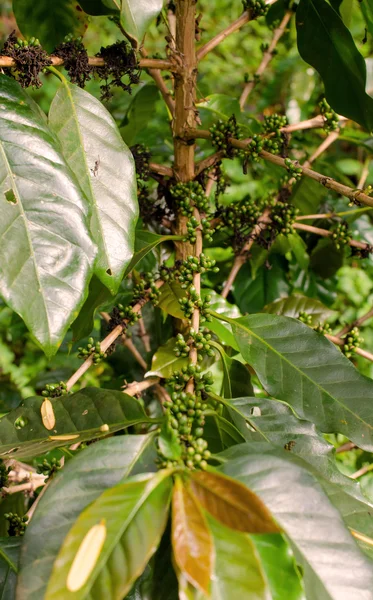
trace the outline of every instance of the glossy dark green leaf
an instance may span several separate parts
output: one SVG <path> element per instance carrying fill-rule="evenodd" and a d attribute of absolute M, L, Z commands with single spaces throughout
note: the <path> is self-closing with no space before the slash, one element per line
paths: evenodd
<path fill-rule="evenodd" d="M 73 338 L 75 342 L 88 336 L 92 331 L 94 324 L 94 316 L 96 309 L 109 300 L 113 298 L 113 297 L 107 287 L 94 275 L 90 282 L 88 296 L 78 316 L 72 326 Z"/>
<path fill-rule="evenodd" d="M 69 461 L 48 486 L 26 531 L 21 555 L 17 594 L 24 600 L 40 600 L 44 595 L 53 566 L 54 561 L 67 534 L 82 511 L 99 497 L 102 492 L 112 487 L 129 476 L 155 470 L 156 449 L 154 435 L 133 435 L 108 438 L 90 446 Z"/>
<path fill-rule="evenodd" d="M 125 274 L 126 275 L 131 272 L 142 259 L 150 252 L 154 249 L 161 243 L 171 240 L 175 241 L 179 241 L 184 238 L 180 236 L 166 235 L 162 236 L 146 231 L 136 231 L 135 244 L 135 252 L 131 260 L 126 269 Z"/>
<path fill-rule="evenodd" d="M 324 432 L 343 433 L 360 447 L 373 451 L 373 411 L 370 400 L 373 392 L 373 381 L 360 374 L 346 357 L 327 339 L 299 321 L 286 317 L 262 314 L 241 318 L 230 322 L 243 357 L 254 369 L 265 389 L 273 396 L 285 401 L 293 407 L 299 416 L 312 422 Z"/>
<path fill-rule="evenodd" d="M 207 295 L 211 296 L 210 308 L 218 314 L 222 314 L 232 318 L 237 318 L 242 315 L 237 307 L 230 303 L 224 298 L 218 294 L 213 290 L 205 289 L 207 290 L 202 290 L 201 295 L 203 299 Z M 238 347 L 232 334 L 231 326 L 227 323 L 214 319 L 209 324 L 209 329 L 216 334 L 220 342 L 229 346 L 238 351 Z"/>
<path fill-rule="evenodd" d="M 65 539 L 55 561 L 45 596 L 45 600 L 65 600 L 69 598 L 76 600 L 91 597 L 101 597 L 104 590 L 106 600 L 119 600 L 127 594 L 135 581 L 145 568 L 148 561 L 155 551 L 159 543 L 167 522 L 172 486 L 172 480 L 169 472 L 163 470 L 155 474 L 134 476 L 104 492 L 80 514 Z M 81 571 L 76 574 L 76 578 L 71 576 L 77 553 L 85 537 L 98 524 L 105 529 L 106 534 L 99 555 L 90 564 L 90 556 L 84 557 Z"/>
<path fill-rule="evenodd" d="M 367 0 L 367 2 L 363 2 L 359 4 L 359 6 L 361 10 L 368 30 L 371 36 L 373 35 L 373 5 L 371 0 Z"/>
<path fill-rule="evenodd" d="M 88 204 L 83 194 L 62 155 L 58 141 L 47 127 L 43 114 L 18 83 L 4 75 L 0 75 L 0 104 L 1 112 L 0 135 L 0 201 L 1 209 L 0 232 L 0 291 L 7 304 L 22 317 L 29 329 L 49 356 L 56 351 L 68 327 L 77 315 L 85 299 L 95 254 L 95 250 L 87 229 Z M 17 202 L 6 200 L 10 192 Z"/>
<path fill-rule="evenodd" d="M 310 266 L 312 271 L 324 279 L 328 279 L 334 276 L 338 270 L 343 264 L 344 256 L 344 252 L 343 248 L 337 249 L 336 245 L 331 240 L 322 238 L 318 241 L 311 254 L 310 261 Z"/>
<path fill-rule="evenodd" d="M 298 47 L 301 57 L 318 71 L 325 86 L 326 98 L 336 112 L 357 122 L 369 131 L 373 130 L 373 99 L 365 93 L 366 77 L 366 68 L 364 59 L 357 49 L 351 34 L 340 17 L 330 5 L 324 0 L 301 0 L 297 8 L 296 17 L 298 40 Z"/>
<path fill-rule="evenodd" d="M 23 538 L 21 537 L 2 537 L 0 540 L 0 598 L 4 600 L 15 600 L 15 595 L 17 578 L 19 554 L 21 545 Z"/>
<path fill-rule="evenodd" d="M 41 408 L 44 398 L 39 396 L 27 399 L 21 406 L 0 419 L 0 456 L 28 458 L 39 455 L 54 448 L 88 440 L 95 439 L 138 423 L 153 422 L 145 414 L 141 403 L 137 399 L 115 390 L 106 390 L 98 388 L 86 388 L 74 394 L 63 396 L 52 401 L 56 424 L 52 431 L 44 427 L 41 416 Z"/>
<path fill-rule="evenodd" d="M 62 42 L 67 34 L 72 34 L 77 37 L 84 34 L 87 28 L 88 20 L 78 2 L 73 0 L 58 0 L 58 2 L 52 4 L 46 0 L 38 0 L 38 2 L 33 2 L 33 0 L 13 0 L 13 9 L 18 28 L 26 38 L 35 37 L 39 39 L 41 43 L 47 51 L 51 52 L 58 44 Z"/>
<path fill-rule="evenodd" d="M 295 233 L 289 234 L 287 238 L 291 251 L 298 265 L 303 269 L 307 269 L 309 264 L 309 256 L 307 252 L 307 247 L 304 241 L 296 231 Z"/>
<path fill-rule="evenodd" d="M 115 4 L 121 5 L 120 11 L 121 9 L 120 17 L 123 27 L 129 35 L 140 43 L 147 29 L 151 23 L 160 12 L 162 10 L 163 0 L 144 0 L 140 2 L 137 0 L 115 0 Z"/>
<path fill-rule="evenodd" d="M 325 306 L 318 300 L 297 294 L 286 297 L 269 304 L 263 308 L 263 312 L 273 314 L 291 317 L 297 319 L 302 311 L 303 312 L 312 317 L 312 325 L 315 325 L 326 320 L 331 316 L 335 314 L 335 312 Z"/>
<path fill-rule="evenodd" d="M 330 600 L 342 600 L 352 598 L 359 600 L 371 600 L 373 596 L 373 573 L 372 564 L 361 552 L 343 522 L 341 515 L 331 503 L 315 478 L 295 463 L 277 455 L 275 451 L 270 454 L 259 454 L 244 445 L 236 450 L 236 458 L 229 460 L 229 450 L 225 454 L 226 462 L 221 469 L 230 476 L 238 479 L 259 495 L 286 533 L 293 548 L 296 559 L 303 571 L 307 600 L 318 600 L 324 598 Z"/>
<path fill-rule="evenodd" d="M 254 280 L 251 274 L 250 265 L 246 264 L 241 268 L 235 281 L 233 288 L 233 294 L 239 308 L 242 313 L 251 312 L 258 312 L 267 304 L 281 297 L 289 295 L 289 285 L 285 278 L 285 273 L 279 260 L 275 256 L 271 258 L 272 264 L 272 268 L 268 268 L 265 265 L 259 269 Z"/>
<path fill-rule="evenodd" d="M 292 204 L 297 207 L 302 215 L 317 213 L 320 205 L 327 195 L 328 191 L 326 187 L 319 184 L 321 183 L 305 177 L 295 184 L 291 199 Z M 307 222 L 312 224 L 312 220 Z M 276 2 L 273 6 L 274 6 L 278 3 Z"/>
<path fill-rule="evenodd" d="M 135 229 L 138 215 L 135 168 L 132 154 L 123 141 L 113 117 L 95 97 L 78 87 L 69 83 L 63 78 L 62 84 L 56 94 L 49 111 L 49 124 L 60 140 L 65 158 L 78 179 L 81 187 L 89 201 L 92 212 L 90 224 L 91 234 L 98 247 L 98 254 L 95 266 L 95 274 L 114 295 L 117 291 L 134 252 Z"/>
<path fill-rule="evenodd" d="M 213 453 L 220 452 L 230 447 L 245 441 L 245 438 L 236 426 L 230 421 L 217 413 L 207 414 L 204 430 L 204 437 L 208 442 L 209 450 Z"/>

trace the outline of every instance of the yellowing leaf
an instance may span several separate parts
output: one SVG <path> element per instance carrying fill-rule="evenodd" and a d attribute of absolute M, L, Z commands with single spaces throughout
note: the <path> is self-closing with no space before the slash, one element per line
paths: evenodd
<path fill-rule="evenodd" d="M 226 526 L 238 531 L 249 533 L 279 533 L 281 530 L 274 520 L 271 514 L 259 497 L 238 481 L 220 474 L 210 472 L 198 471 L 193 474 L 190 483 L 193 492 L 205 510 Z"/>
<path fill-rule="evenodd" d="M 51 430 L 54 428 L 56 421 L 54 413 L 52 404 L 50 400 L 46 398 L 43 402 L 41 406 L 41 412 L 42 420 L 43 424 L 46 429 Z"/>
<path fill-rule="evenodd" d="M 181 572 L 193 586 L 199 589 L 205 594 L 209 595 L 209 590 L 214 558 L 214 551 L 212 537 L 206 521 L 200 506 L 196 499 L 184 485 L 180 478 L 176 478 L 174 487 L 172 505 L 172 543 L 175 561 Z"/>
<path fill-rule="evenodd" d="M 88 579 L 95 566 L 105 541 L 107 532 L 104 519 L 102 522 L 94 526 L 88 531 L 83 540 L 74 559 L 67 577 L 66 587 L 69 591 L 74 592 L 82 588 Z"/>

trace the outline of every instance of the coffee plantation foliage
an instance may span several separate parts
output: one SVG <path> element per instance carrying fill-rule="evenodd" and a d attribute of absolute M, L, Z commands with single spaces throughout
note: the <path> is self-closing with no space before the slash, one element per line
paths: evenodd
<path fill-rule="evenodd" d="M 6 0 L 1 6 L 0 95 L 0 485 L 0 596 L 9 600 L 206 600 L 373 600 L 373 225 L 373 142 L 373 2 L 345 0 L 275 0 L 197 0 L 56 0 Z"/>

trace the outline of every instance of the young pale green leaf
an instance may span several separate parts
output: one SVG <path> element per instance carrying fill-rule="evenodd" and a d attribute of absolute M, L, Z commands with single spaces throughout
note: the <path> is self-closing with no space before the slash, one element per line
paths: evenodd
<path fill-rule="evenodd" d="M 172 502 L 172 542 L 174 559 L 178 568 L 191 584 L 203 593 L 209 596 L 210 583 L 213 569 L 214 555 L 212 536 L 201 508 L 195 497 L 177 476 L 174 487 Z"/>
<path fill-rule="evenodd" d="M 39 600 L 44 596 L 55 559 L 67 534 L 83 510 L 98 498 L 103 491 L 114 486 L 129 476 L 155 470 L 156 449 L 154 435 L 119 436 L 106 439 L 89 446 L 69 461 L 48 486 L 26 531 L 22 548 L 17 586 L 17 598 L 24 600 Z M 48 530 L 48 536 L 44 535 Z"/>
<path fill-rule="evenodd" d="M 325 85 L 326 98 L 336 112 L 357 122 L 369 131 L 373 130 L 373 99 L 365 92 L 366 78 L 366 68 L 364 59 L 356 47 L 352 35 L 338 14 L 325 0 L 301 0 L 297 9 L 296 16 L 298 43 L 298 47 L 301 57 L 318 71 Z"/>
<path fill-rule="evenodd" d="M 0 540 L 0 598 L 7 600 L 15 600 L 15 595 L 17 578 L 19 554 L 23 537 L 2 537 Z"/>
<path fill-rule="evenodd" d="M 163 0 L 114 0 L 117 5 L 121 4 L 121 11 L 120 15 L 121 23 L 123 27 L 129 35 L 140 43 L 146 31 L 151 23 L 162 10 Z"/>
<path fill-rule="evenodd" d="M 307 247 L 304 241 L 296 231 L 295 233 L 289 234 L 287 238 L 290 248 L 299 267 L 305 270 L 308 268 L 309 262 L 309 256 L 307 252 Z"/>
<path fill-rule="evenodd" d="M 90 597 L 101 597 L 104 589 L 106 600 L 121 600 L 130 590 L 134 582 L 142 573 L 148 561 L 155 551 L 159 543 L 167 522 L 172 486 L 171 472 L 162 470 L 155 474 L 135 476 L 105 491 L 81 513 L 66 537 L 55 561 L 45 596 L 45 600 L 78 600 Z M 101 534 L 99 541 L 101 546 L 99 553 L 88 552 L 82 559 L 78 553 L 87 535 L 97 537 Z M 79 572 L 75 566 L 79 558 Z"/>
<path fill-rule="evenodd" d="M 273 519 L 272 515 L 257 495 L 239 482 L 215 472 L 197 471 L 192 474 L 190 482 L 191 489 L 203 508 L 207 511 L 216 519 L 228 527 L 234 530 L 249 533 L 280 533 L 280 529 Z"/>
<path fill-rule="evenodd" d="M 301 312 L 305 312 L 312 317 L 312 325 L 317 325 L 336 313 L 325 306 L 318 300 L 297 294 L 283 298 L 265 306 L 262 312 L 290 317 L 297 319 Z"/>
<path fill-rule="evenodd" d="M 1 110 L 0 145 L 0 291 L 7 304 L 22 317 L 30 331 L 49 356 L 55 353 L 65 333 L 84 302 L 93 265 L 95 250 L 87 229 L 88 204 L 60 151 L 59 143 L 47 126 L 40 110 L 16 81 L 0 74 L 0 102 Z"/>
<path fill-rule="evenodd" d="M 138 423 L 154 422 L 145 413 L 141 404 L 137 399 L 118 391 L 95 388 L 86 388 L 74 394 L 63 396 L 52 401 L 53 410 L 56 422 L 52 431 L 46 429 L 42 421 L 41 408 L 44 398 L 39 396 L 30 398 L 19 407 L 11 411 L 0 419 L 0 456 L 30 458 L 41 454 L 54 448 L 88 440 L 95 439 Z"/>
<path fill-rule="evenodd" d="M 346 357 L 327 339 L 300 322 L 291 318 L 266 314 L 259 314 L 229 321 L 243 357 L 254 369 L 265 389 L 273 396 L 285 401 L 293 407 L 298 415 L 312 422 L 324 432 L 343 433 L 360 447 L 369 451 L 373 451 L 373 410 L 370 399 L 373 393 L 373 381 L 360 374 Z"/>
<path fill-rule="evenodd" d="M 167 420 L 165 420 L 162 426 L 158 439 L 158 443 L 159 449 L 161 453 L 166 459 L 173 460 L 178 460 L 181 456 L 182 450 L 179 439 L 177 435 L 175 430 L 170 426 Z"/>
<path fill-rule="evenodd" d="M 224 298 L 218 294 L 213 290 L 207 289 L 203 289 L 201 293 L 203 299 L 206 295 L 210 295 L 211 299 L 210 305 L 211 309 L 217 313 L 233 318 L 237 318 L 241 316 L 239 309 L 234 305 L 230 303 Z M 220 342 L 229 346 L 238 351 L 238 347 L 232 334 L 231 326 L 227 323 L 214 319 L 209 324 L 209 329 L 215 333 L 220 341 Z"/>
<path fill-rule="evenodd" d="M 132 257 L 134 249 L 135 229 L 138 213 L 135 170 L 132 154 L 122 139 L 114 119 L 102 104 L 92 95 L 76 86 L 69 83 L 63 78 L 61 86 L 56 94 L 49 111 L 49 124 L 60 140 L 65 158 L 78 179 L 81 187 L 91 206 L 92 212 L 90 225 L 91 233 L 98 247 L 98 253 L 95 269 L 96 275 L 113 294 L 117 292 L 126 269 Z"/>
<path fill-rule="evenodd" d="M 177 357 L 174 351 L 176 344 L 176 338 L 170 338 L 165 345 L 159 347 L 154 355 L 152 359 L 151 369 L 146 373 L 146 377 L 154 377 L 169 378 L 175 370 L 179 370 L 188 364 L 189 360 L 188 357 Z"/>
<path fill-rule="evenodd" d="M 230 459 L 229 450 L 221 456 L 226 460 L 221 470 L 226 474 L 240 481 L 257 493 L 273 514 L 278 522 L 283 528 L 292 545 L 297 562 L 303 569 L 307 600 L 318 600 L 324 598 L 330 600 L 347 600 L 351 598 L 358 600 L 373 600 L 373 573 L 372 564 L 361 552 L 343 522 L 341 515 L 331 503 L 314 477 L 298 465 L 277 454 L 276 450 L 269 454 L 259 454 L 251 449 L 249 445 L 242 445 L 235 450 L 236 458 Z"/>
<path fill-rule="evenodd" d="M 160 295 L 158 301 L 158 306 L 168 314 L 176 318 L 182 319 L 185 318 L 184 314 L 180 306 L 179 299 L 180 299 L 186 296 L 186 291 L 179 286 L 181 285 L 176 282 L 165 282 L 162 286 Z"/>
<path fill-rule="evenodd" d="M 62 42 L 67 34 L 72 34 L 76 37 L 84 34 L 88 25 L 88 19 L 82 10 L 77 1 L 71 0 L 58 0 L 58 2 L 51 3 L 47 0 L 39 0 L 35 2 L 32 0 L 13 0 L 13 9 L 18 28 L 26 38 L 34 37 L 38 38 L 43 46 L 47 51 L 52 52 L 55 47 Z"/>

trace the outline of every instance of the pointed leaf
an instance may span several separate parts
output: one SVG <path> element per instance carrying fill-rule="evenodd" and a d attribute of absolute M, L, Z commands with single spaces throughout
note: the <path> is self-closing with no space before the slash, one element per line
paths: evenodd
<path fill-rule="evenodd" d="M 155 470 L 156 451 L 153 434 L 112 437 L 91 445 L 78 454 L 64 466 L 53 479 L 40 501 L 26 532 L 23 542 L 17 586 L 17 596 L 19 600 L 39 600 L 44 596 L 54 561 L 68 532 L 83 510 L 98 498 L 103 491 L 112 487 L 131 475 Z M 47 530 L 49 536 L 44 536 Z"/>
<path fill-rule="evenodd" d="M 371 600 L 373 596 L 373 571 L 371 562 L 361 553 L 350 533 L 346 528 L 338 511 L 331 503 L 313 476 L 300 467 L 273 452 L 269 456 L 256 453 L 242 445 L 239 457 L 227 461 L 221 469 L 224 473 L 239 480 L 258 494 L 269 508 L 287 535 L 293 548 L 297 562 L 301 565 L 304 575 L 307 600 L 319 600 L 323 598 L 330 600 L 342 600 L 352 598 L 359 600 Z M 229 458 L 229 450 L 224 458 Z"/>
<path fill-rule="evenodd" d="M 72 324 L 73 340 L 78 341 L 89 336 L 94 326 L 94 317 L 96 309 L 108 301 L 113 298 L 110 292 L 98 278 L 94 274 L 89 285 L 88 296 L 80 311 L 78 316 Z"/>
<path fill-rule="evenodd" d="M 150 371 L 146 372 L 146 377 L 155 377 L 168 378 L 172 375 L 174 371 L 179 370 L 188 364 L 189 360 L 188 357 L 177 357 L 174 351 L 176 344 L 176 338 L 170 338 L 165 345 L 159 347 L 153 357 Z"/>
<path fill-rule="evenodd" d="M 118 600 L 124 597 L 145 568 L 146 564 L 155 551 L 159 543 L 167 521 L 172 485 L 169 471 L 161 471 L 156 474 L 136 476 L 103 492 L 95 501 L 82 512 L 68 534 L 56 559 L 48 585 L 45 600 L 77 600 L 86 598 L 89 593 L 92 597 L 101 597 L 104 589 L 106 600 Z M 80 582 L 76 582 L 75 589 L 69 592 L 66 581 L 70 582 L 69 574 L 74 566 L 74 561 L 86 535 L 100 523 L 105 528 L 105 536 L 100 553 L 96 558 L 95 562 L 83 564 Z M 84 568 L 90 573 L 84 581 Z"/>
<path fill-rule="evenodd" d="M 15 595 L 18 567 L 19 554 L 21 545 L 23 538 L 21 537 L 2 537 L 0 540 L 0 598 L 7 600 L 15 600 Z"/>
<path fill-rule="evenodd" d="M 126 275 L 132 271 L 136 266 L 144 257 L 161 243 L 172 240 L 174 241 L 177 240 L 179 241 L 183 239 L 182 236 L 166 235 L 162 236 L 146 231 L 137 231 L 135 239 L 135 253 L 132 258 L 126 269 L 125 274 Z"/>
<path fill-rule="evenodd" d="M 76 86 L 69 83 L 64 77 L 62 84 L 56 94 L 49 111 L 49 124 L 60 140 L 65 158 L 79 180 L 81 187 L 90 203 L 92 211 L 90 227 L 92 235 L 98 245 L 98 255 L 94 272 L 112 293 L 116 293 L 133 254 L 135 229 L 138 213 L 135 170 L 132 154 L 123 141 L 113 118 L 103 105 L 92 95 Z"/>
<path fill-rule="evenodd" d="M 373 99 L 365 93 L 366 77 L 366 68 L 364 59 L 357 49 L 351 34 L 336 11 L 324 0 L 301 0 L 297 9 L 296 17 L 298 40 L 298 47 L 301 57 L 318 71 L 325 85 L 326 98 L 336 112 L 355 121 L 370 131 L 373 129 Z"/>
<path fill-rule="evenodd" d="M 160 431 L 158 439 L 158 443 L 159 449 L 161 453 L 166 459 L 173 460 L 178 460 L 181 456 L 182 450 L 179 439 L 177 435 L 175 430 L 169 424 L 168 420 L 165 420 Z"/>
<path fill-rule="evenodd" d="M 305 312 L 312 317 L 312 325 L 316 325 L 320 322 L 322 322 L 336 313 L 325 306 L 318 300 L 297 294 L 283 298 L 282 298 L 264 307 L 262 312 L 291 317 L 297 319 L 301 312 Z"/>
<path fill-rule="evenodd" d="M 56 351 L 67 329 L 76 316 L 85 299 L 95 253 L 87 228 L 88 205 L 70 170 L 63 159 L 58 142 L 49 130 L 41 111 L 16 81 L 0 74 L 0 101 L 1 113 L 0 136 L 0 291 L 7 304 L 22 317 L 28 328 L 49 356 Z"/>
<path fill-rule="evenodd" d="M 157 305 L 163 310 L 167 313 L 176 318 L 183 319 L 185 318 L 184 314 L 180 306 L 179 299 L 185 297 L 186 293 L 184 289 L 182 289 L 178 283 L 174 282 L 165 282 L 162 286 L 160 295 L 158 301 Z"/>
<path fill-rule="evenodd" d="M 56 423 L 52 432 L 44 427 L 40 410 L 44 399 L 40 396 L 27 399 L 23 404 L 0 419 L 0 456 L 23 458 L 37 456 L 54 448 L 68 445 L 73 442 L 95 439 L 138 423 L 154 422 L 145 413 L 141 403 L 137 399 L 118 391 L 95 388 L 87 388 L 74 394 L 63 396 L 52 401 Z"/>
<path fill-rule="evenodd" d="M 114 0 L 117 3 L 121 1 L 121 22 L 124 28 L 129 35 L 140 43 L 147 29 L 151 23 L 160 12 L 162 10 L 163 0 Z"/>
<path fill-rule="evenodd" d="M 174 487 L 172 502 L 172 541 L 175 563 L 190 583 L 207 595 L 209 595 L 210 580 L 212 573 L 214 557 L 213 543 L 211 534 L 201 508 L 196 499 L 177 476 Z"/>
<path fill-rule="evenodd" d="M 217 520 L 234 530 L 249 533 L 277 533 L 281 530 L 276 524 L 267 508 L 258 497 L 250 490 L 239 482 L 215 472 L 197 471 L 192 474 L 190 483 L 192 491 L 206 511 L 207 511 Z"/>
<path fill-rule="evenodd" d="M 52 4 L 47 0 L 38 0 L 38 3 L 31 0 L 13 0 L 13 9 L 18 28 L 26 38 L 34 37 L 38 38 L 45 49 L 50 52 L 59 44 L 63 41 L 66 35 L 73 34 L 75 38 L 84 35 L 89 21 L 76 0 L 58 0 L 58 2 Z"/>
<path fill-rule="evenodd" d="M 225 315 L 232 318 L 237 318 L 241 316 L 241 314 L 237 306 L 231 304 L 224 298 L 218 294 L 213 290 L 202 290 L 201 294 L 203 299 L 207 294 L 211 296 L 210 308 L 217 313 Z M 209 324 L 209 329 L 216 334 L 220 342 L 229 346 L 238 351 L 238 347 L 232 334 L 231 326 L 227 323 L 214 319 Z"/>
<path fill-rule="evenodd" d="M 373 451 L 373 411 L 370 399 L 373 393 L 373 382 L 359 373 L 351 363 L 331 342 L 305 325 L 291 318 L 264 314 L 258 314 L 231 321 L 235 337 L 245 360 L 253 367 L 265 389 L 272 395 L 289 403 L 301 417 L 311 421 L 324 432 L 342 433 L 362 448 Z"/>

